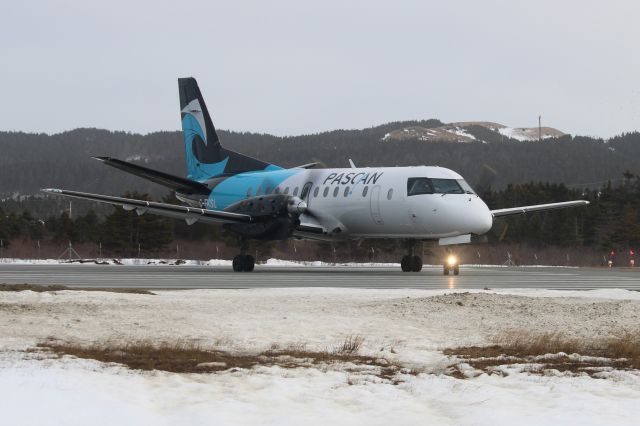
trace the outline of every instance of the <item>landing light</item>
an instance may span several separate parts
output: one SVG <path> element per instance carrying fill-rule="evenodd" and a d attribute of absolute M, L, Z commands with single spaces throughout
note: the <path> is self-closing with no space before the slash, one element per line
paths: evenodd
<path fill-rule="evenodd" d="M 449 256 L 447 259 L 447 261 L 448 265 L 452 266 L 456 265 L 457 261 L 456 257 L 454 256 Z"/>

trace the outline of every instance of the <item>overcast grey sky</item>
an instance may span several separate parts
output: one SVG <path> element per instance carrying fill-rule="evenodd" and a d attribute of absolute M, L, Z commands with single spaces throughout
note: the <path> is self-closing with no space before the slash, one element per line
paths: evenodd
<path fill-rule="evenodd" d="M 439 118 L 444 121 L 489 120 L 513 126 L 535 126 L 540 113 L 544 124 L 572 133 L 605 137 L 640 128 L 640 2 L 636 0 L 384 1 L 134 1 L 41 0 L 37 1 L 3 1 L 0 8 L 0 129 L 54 133 L 78 127 L 93 127 L 140 132 L 179 129 L 177 77 L 196 76 L 217 128 L 290 135 L 342 128 L 362 128 L 397 120 Z"/>

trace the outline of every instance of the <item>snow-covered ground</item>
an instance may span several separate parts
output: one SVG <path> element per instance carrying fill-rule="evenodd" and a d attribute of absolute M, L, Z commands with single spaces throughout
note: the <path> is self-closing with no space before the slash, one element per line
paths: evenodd
<path fill-rule="evenodd" d="M 4 424 L 339 424 L 636 424 L 640 411 L 640 376 L 631 372 L 616 372 L 606 379 L 557 375 L 541 376 L 515 372 L 506 377 L 482 375 L 466 381 L 443 375 L 445 367 L 454 361 L 441 353 L 445 347 L 489 343 L 490 337 L 505 330 L 560 331 L 571 337 L 596 338 L 639 327 L 640 293 L 621 290 L 606 290 L 565 292 L 545 290 L 476 291 L 461 293 L 450 291 L 298 288 L 280 289 L 161 291 L 151 295 L 72 291 L 48 292 L 0 292 L 0 410 Z M 83 344 L 102 342 L 122 343 L 144 339 L 160 342 L 193 341 L 235 352 L 258 352 L 274 345 L 305 344 L 310 350 L 329 348 L 353 333 L 366 338 L 360 353 L 384 357 L 422 372 L 416 376 L 404 375 L 396 386 L 377 377 L 341 369 L 260 367 L 252 369 L 208 374 L 185 374 L 134 371 L 118 366 L 67 357 L 42 359 L 23 351 L 49 338 Z"/>
<path fill-rule="evenodd" d="M 179 265 L 194 266 L 231 266 L 233 261 L 224 259 L 197 260 L 171 259 L 124 258 L 116 259 L 109 258 L 99 259 L 84 259 L 80 260 L 76 259 L 72 260 L 66 259 L 34 259 L 12 258 L 0 258 L 0 264 L 23 265 L 47 265 L 62 264 L 93 265 L 97 264 L 114 265 L 156 265 L 160 266 L 164 265 L 173 266 Z M 273 267 L 318 267 L 337 266 L 360 267 L 400 267 L 400 263 L 387 263 L 373 262 L 359 263 L 351 262 L 331 263 L 319 261 L 295 261 L 271 258 L 263 262 L 258 263 L 262 266 Z"/>
<path fill-rule="evenodd" d="M 127 258 L 113 259 L 109 258 L 101 259 L 85 259 L 81 260 L 55 259 L 0 258 L 0 264 L 15 265 L 54 265 L 58 264 L 91 265 L 99 264 L 110 265 L 123 265 L 132 266 L 141 265 L 174 266 L 232 266 L 232 260 L 220 259 L 201 260 L 167 259 Z M 400 268 L 400 263 L 364 262 L 347 262 L 297 261 L 271 258 L 263 262 L 257 262 L 262 267 L 271 267 L 275 268 L 282 267 L 290 268 L 294 267 L 307 268 L 345 267 L 354 268 Z M 496 265 L 486 264 L 465 264 L 465 266 L 476 267 L 486 267 L 495 268 L 499 267 L 510 268 L 515 267 L 500 264 Z M 578 268 L 571 266 L 543 265 L 523 265 L 527 268 L 537 267 L 542 268 Z M 424 264 L 423 267 L 441 267 L 441 265 L 434 265 Z"/>

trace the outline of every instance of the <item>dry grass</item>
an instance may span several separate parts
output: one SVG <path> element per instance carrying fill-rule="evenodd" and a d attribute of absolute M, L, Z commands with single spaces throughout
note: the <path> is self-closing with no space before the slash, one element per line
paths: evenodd
<path fill-rule="evenodd" d="M 350 354 L 357 353 L 360 349 L 364 341 L 364 337 L 357 335 L 348 335 L 334 350 L 335 353 L 346 354 Z"/>
<path fill-rule="evenodd" d="M 462 378 L 469 377 L 461 369 L 464 362 L 476 370 L 491 374 L 505 374 L 504 370 L 498 367 L 519 364 L 522 371 L 540 374 L 545 374 L 552 370 L 577 374 L 585 373 L 596 378 L 601 373 L 612 368 L 623 370 L 640 370 L 640 331 L 632 332 L 626 331 L 610 338 L 589 340 L 569 338 L 560 333 L 544 333 L 538 334 L 525 331 L 509 331 L 497 335 L 493 340 L 493 344 L 488 346 L 474 346 L 444 349 L 443 354 L 458 357 L 462 361 L 450 366 L 448 371 L 451 376 Z"/>
<path fill-rule="evenodd" d="M 248 369 L 258 366 L 278 366 L 284 368 L 317 367 L 327 367 L 339 364 L 350 364 L 343 368 L 350 372 L 366 372 L 388 380 L 395 384 L 400 383 L 394 376 L 401 371 L 410 375 L 411 372 L 386 359 L 357 354 L 357 352 L 364 340 L 362 337 L 350 335 L 331 350 L 307 350 L 305 344 L 297 344 L 282 348 L 274 344 L 269 350 L 254 354 L 241 354 L 224 351 L 190 342 L 168 343 L 157 344 L 147 341 L 136 342 L 124 345 L 97 345 L 85 346 L 68 343 L 62 343 L 51 340 L 38 345 L 38 351 L 48 351 L 60 356 L 66 355 L 109 363 L 119 363 L 132 369 L 145 370 L 156 370 L 179 373 L 206 373 L 236 369 Z"/>
<path fill-rule="evenodd" d="M 26 284 L 0 284 L 0 291 L 17 292 L 23 291 L 46 292 L 67 290 L 82 291 L 99 291 L 117 293 L 139 294 L 154 295 L 156 294 L 145 289 L 126 288 L 105 288 L 83 287 L 69 287 L 61 285 L 42 285 L 30 284 L 24 283 Z"/>

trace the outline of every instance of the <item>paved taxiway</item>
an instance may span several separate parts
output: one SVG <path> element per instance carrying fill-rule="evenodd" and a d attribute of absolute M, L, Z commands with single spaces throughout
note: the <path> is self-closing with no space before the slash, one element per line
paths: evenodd
<path fill-rule="evenodd" d="M 51 265 L 22 265 L 0 264 L 0 283 L 15 284 L 58 284 L 73 287 L 105 287 L 162 289 L 243 288 L 321 287 L 443 289 L 450 288 L 461 289 L 504 288 L 577 289 L 620 288 L 640 291 L 640 269 L 525 267 L 482 267 L 462 266 L 460 276 L 443 276 L 440 267 L 427 267 L 420 273 L 403 273 L 396 268 L 378 267 L 279 267 L 256 266 L 254 273 L 234 273 L 230 267 L 145 265 L 141 266 L 69 264 Z"/>

